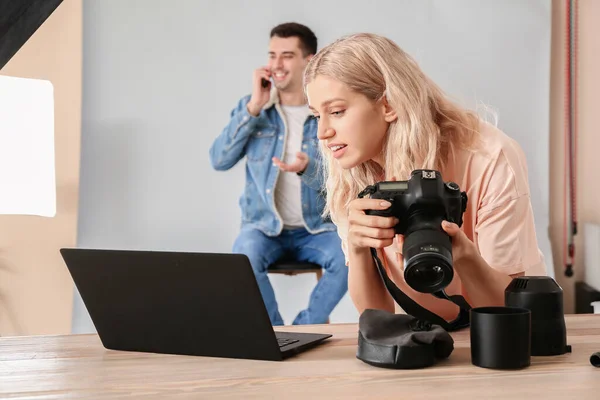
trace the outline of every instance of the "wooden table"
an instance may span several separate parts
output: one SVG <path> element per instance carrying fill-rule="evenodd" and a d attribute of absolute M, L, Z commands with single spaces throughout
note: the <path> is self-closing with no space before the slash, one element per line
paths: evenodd
<path fill-rule="evenodd" d="M 280 328 L 285 331 L 328 332 L 334 335 L 327 343 L 283 362 L 271 362 L 111 351 L 103 348 L 97 335 L 74 335 L 0 338 L 0 397 L 45 399 L 66 398 L 141 398 L 145 399 L 216 398 L 344 398 L 437 399 L 442 398 L 513 399 L 600 399 L 600 369 L 592 366 L 588 360 L 592 353 L 600 350 L 600 315 L 568 315 L 566 319 L 568 331 L 568 344 L 572 345 L 572 353 L 553 357 L 532 357 L 532 366 L 518 371 L 495 371 L 476 367 L 471 364 L 468 331 L 453 333 L 455 349 L 450 358 L 430 368 L 415 370 L 388 370 L 369 366 L 356 358 L 357 324 L 339 324 Z"/>

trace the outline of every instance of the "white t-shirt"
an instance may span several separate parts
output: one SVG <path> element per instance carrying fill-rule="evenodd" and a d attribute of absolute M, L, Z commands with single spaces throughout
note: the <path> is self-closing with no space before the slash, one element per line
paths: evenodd
<path fill-rule="evenodd" d="M 275 199 L 276 203 L 276 207 L 283 220 L 284 228 L 295 228 L 304 226 L 302 214 L 301 191 L 301 179 L 296 173 L 290 172 L 280 171 L 276 187 Z M 285 145 L 285 149 L 282 161 L 289 164 L 295 161 L 297 152 L 302 151 L 302 146 L 304 123 L 309 114 L 309 110 L 307 105 L 300 106 L 281 106 L 286 122 L 288 131 Z"/>

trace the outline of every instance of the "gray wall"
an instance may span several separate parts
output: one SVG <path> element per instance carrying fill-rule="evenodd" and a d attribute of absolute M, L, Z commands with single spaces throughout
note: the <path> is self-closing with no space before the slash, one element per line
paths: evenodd
<path fill-rule="evenodd" d="M 481 102 L 493 106 L 499 113 L 499 126 L 521 143 L 527 153 L 538 235 L 549 266 L 552 262 L 548 236 L 548 183 L 550 0 L 454 0 L 422 1 L 378 0 L 370 6 L 363 0 L 316 1 L 226 0 L 222 1 L 174 0 L 84 0 L 83 125 L 78 243 L 82 247 L 228 252 L 238 231 L 240 215 L 237 202 L 243 186 L 243 162 L 228 172 L 214 172 L 208 161 L 208 148 L 225 124 L 236 101 L 250 91 L 252 70 L 266 62 L 269 28 L 289 19 L 307 24 L 317 33 L 321 47 L 343 34 L 366 31 L 387 35 L 417 58 L 425 70 L 456 98 L 472 107 Z M 286 323 L 305 305 L 315 280 L 313 276 L 288 277 L 272 277 Z M 354 322 L 359 317 L 347 295 L 330 318 L 332 322 Z M 73 332 L 86 332 L 94 330 L 77 293 Z"/>

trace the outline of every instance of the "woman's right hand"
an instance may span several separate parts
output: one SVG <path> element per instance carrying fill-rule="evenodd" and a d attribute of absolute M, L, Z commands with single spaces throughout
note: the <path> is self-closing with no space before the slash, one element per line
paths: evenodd
<path fill-rule="evenodd" d="M 365 210 L 386 210 L 392 205 L 388 201 L 377 199 L 359 198 L 352 201 L 349 205 L 348 222 L 349 222 L 348 235 L 348 244 L 350 249 L 356 252 L 361 252 L 370 248 L 380 249 L 391 245 L 395 235 L 394 226 L 398 223 L 398 219 L 394 217 L 385 217 L 366 214 Z"/>

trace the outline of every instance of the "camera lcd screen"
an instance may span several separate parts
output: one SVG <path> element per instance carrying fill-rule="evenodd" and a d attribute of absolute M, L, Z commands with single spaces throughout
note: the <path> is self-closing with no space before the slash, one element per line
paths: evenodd
<path fill-rule="evenodd" d="M 407 190 L 408 188 L 408 182 L 404 181 L 393 181 L 391 182 L 381 182 L 379 185 L 379 189 L 382 190 Z"/>

